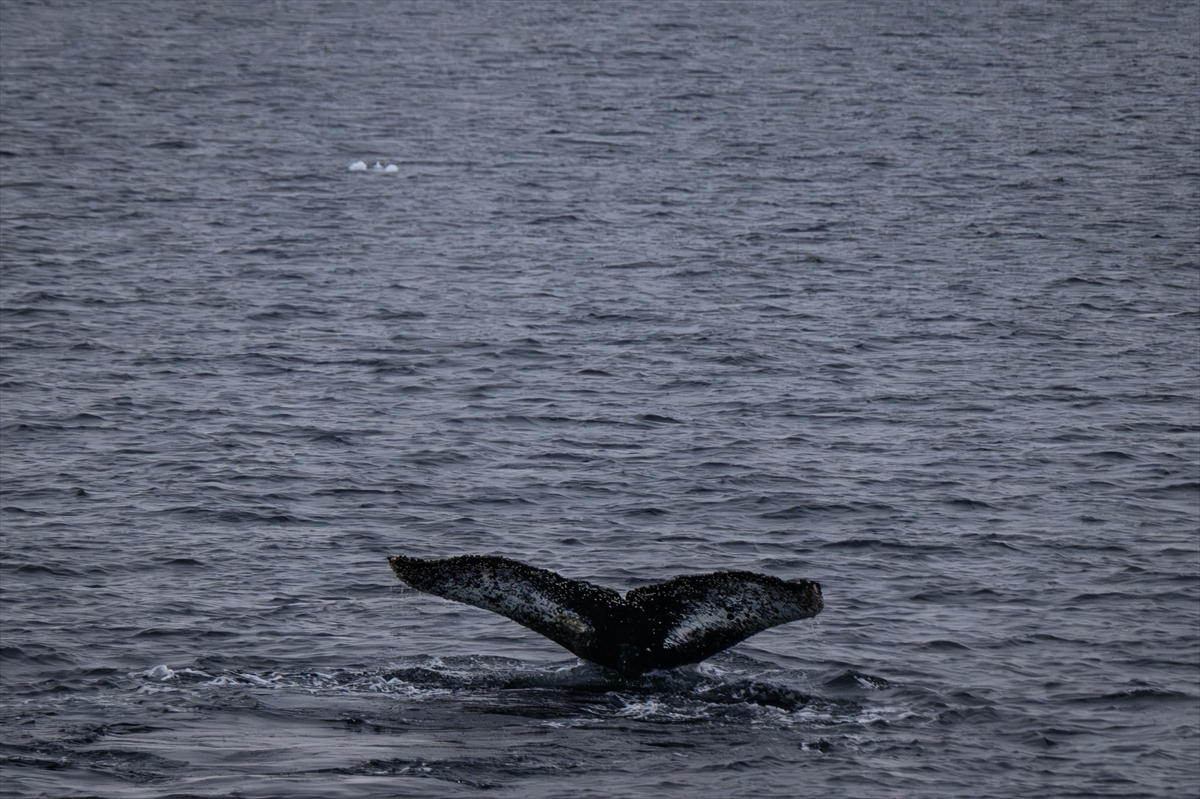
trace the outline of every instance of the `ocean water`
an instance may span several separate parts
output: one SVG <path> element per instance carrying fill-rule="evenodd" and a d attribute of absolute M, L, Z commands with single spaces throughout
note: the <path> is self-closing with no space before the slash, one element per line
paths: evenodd
<path fill-rule="evenodd" d="M 1194 3 L 422 2 L 1 2 L 0 7 L 0 790 L 10 797 L 757 796 L 1185 797 L 1200 791 L 1200 20 Z M 767 631 L 699 665 L 623 682 L 504 618 L 405 589 L 389 572 L 386 555 L 441 556 L 496 553 L 622 590 L 687 573 L 734 568 L 820 581 L 827 606 L 820 617 Z M 348 170 L 355 161 L 397 165 L 395 173 Z"/>

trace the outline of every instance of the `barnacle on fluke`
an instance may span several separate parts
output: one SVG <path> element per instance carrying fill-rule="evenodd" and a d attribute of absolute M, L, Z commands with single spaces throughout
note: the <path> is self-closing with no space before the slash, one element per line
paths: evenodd
<path fill-rule="evenodd" d="M 627 676 L 699 662 L 759 632 L 787 622 L 812 617 L 824 609 L 820 584 L 803 579 L 787 580 L 752 572 L 724 571 L 675 577 L 665 582 L 633 589 L 625 594 L 502 557 L 469 555 L 427 560 L 402 556 L 389 557 L 390 566 L 402 582 L 422 591 L 496 612 L 554 641 L 576 655 Z"/>

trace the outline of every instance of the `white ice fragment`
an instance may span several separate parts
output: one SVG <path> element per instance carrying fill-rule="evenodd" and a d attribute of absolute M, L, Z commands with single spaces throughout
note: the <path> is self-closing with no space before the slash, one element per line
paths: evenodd
<path fill-rule="evenodd" d="M 162 681 L 166 681 L 175 677 L 175 672 L 165 665 L 158 665 L 145 672 L 144 676 Z"/>
<path fill-rule="evenodd" d="M 259 686 L 269 687 L 273 685 L 272 681 L 265 679 L 253 674 L 247 673 L 240 673 L 239 676 Z"/>
<path fill-rule="evenodd" d="M 212 676 L 202 671 L 188 668 L 184 668 L 176 671 L 177 676 L 179 674 L 195 676 L 208 678 L 212 679 Z"/>

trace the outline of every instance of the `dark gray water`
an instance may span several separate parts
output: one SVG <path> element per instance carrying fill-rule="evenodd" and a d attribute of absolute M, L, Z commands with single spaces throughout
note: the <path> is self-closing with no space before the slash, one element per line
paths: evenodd
<path fill-rule="evenodd" d="M 149 3 L 0 3 L 0 205 L 3 258 L 0 776 L 8 796 L 831 796 L 1195 796 L 1200 784 L 1200 15 L 1194 3 Z M 701 665 L 622 684 L 506 619 L 401 588 L 384 556 L 471 553 L 499 553 L 622 590 L 685 573 L 735 567 L 822 582 L 825 613 L 760 635 Z M 359 160 L 397 164 L 396 174 L 348 171 Z"/>

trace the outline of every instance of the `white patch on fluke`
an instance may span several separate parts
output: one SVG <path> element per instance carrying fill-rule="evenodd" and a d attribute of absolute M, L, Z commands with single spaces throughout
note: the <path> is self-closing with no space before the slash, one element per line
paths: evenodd
<path fill-rule="evenodd" d="M 665 637 L 664 644 L 668 647 L 676 647 L 685 645 L 699 638 L 705 633 L 713 628 L 727 624 L 727 611 L 723 608 L 709 605 L 699 609 L 695 612 L 681 618 Z"/>

